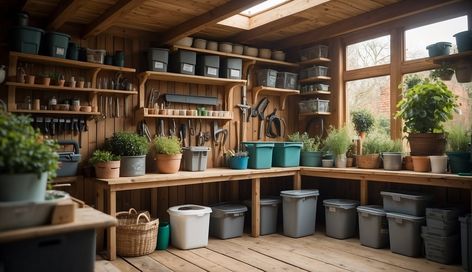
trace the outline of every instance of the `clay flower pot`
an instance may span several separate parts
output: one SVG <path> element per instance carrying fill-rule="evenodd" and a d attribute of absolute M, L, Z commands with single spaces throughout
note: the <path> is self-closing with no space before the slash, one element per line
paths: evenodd
<path fill-rule="evenodd" d="M 405 156 L 403 159 L 403 167 L 402 167 L 403 169 L 413 171 L 413 164 L 412 157 L 410 156 Z"/>
<path fill-rule="evenodd" d="M 161 154 L 157 154 L 156 157 L 156 162 L 157 168 L 159 173 L 168 174 L 176 173 L 179 171 L 182 154 L 171 155 Z"/>
<path fill-rule="evenodd" d="M 66 80 L 58 80 L 58 86 L 60 87 L 64 87 L 65 81 Z"/>
<path fill-rule="evenodd" d="M 413 166 L 413 170 L 416 172 L 429 172 L 431 171 L 431 167 L 430 160 L 429 156 L 412 156 Z"/>
<path fill-rule="evenodd" d="M 42 84 L 46 86 L 49 86 L 51 81 L 51 78 L 49 77 L 43 77 L 42 80 Z"/>
<path fill-rule="evenodd" d="M 26 79 L 27 84 L 35 84 L 35 75 L 28 75 L 27 74 Z"/>
<path fill-rule="evenodd" d="M 110 161 L 108 162 L 97 163 L 94 165 L 95 169 L 96 177 L 102 179 L 108 179 L 117 178 L 119 177 L 120 169 L 120 161 Z"/>

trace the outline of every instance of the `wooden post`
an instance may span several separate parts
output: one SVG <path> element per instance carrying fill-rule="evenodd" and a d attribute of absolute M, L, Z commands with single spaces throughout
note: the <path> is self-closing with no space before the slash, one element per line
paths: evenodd
<path fill-rule="evenodd" d="M 95 184 L 96 192 L 96 204 L 95 208 L 101 212 L 105 212 L 104 205 L 104 189 L 101 183 L 96 182 Z M 103 250 L 104 246 L 104 235 L 105 229 L 101 229 L 97 231 L 96 241 L 96 245 L 97 251 L 99 251 Z"/>
<path fill-rule="evenodd" d="M 294 190 L 301 190 L 301 178 L 300 171 L 297 171 L 294 176 L 293 179 L 293 186 Z"/>
<path fill-rule="evenodd" d="M 158 189 L 156 188 L 152 188 L 151 191 L 151 215 L 153 218 L 157 218 L 158 216 L 158 212 L 157 214 L 158 208 Z"/>
<path fill-rule="evenodd" d="M 368 204 L 368 181 L 364 179 L 361 179 L 360 182 L 360 199 L 361 205 L 365 205 Z"/>
<path fill-rule="evenodd" d="M 260 235 L 260 178 L 256 178 L 252 179 L 252 206 L 251 210 L 252 216 L 252 236 L 255 237 L 259 237 Z"/>
<path fill-rule="evenodd" d="M 401 91 L 398 87 L 402 80 L 401 67 L 404 57 L 404 47 L 403 32 L 401 28 L 397 28 L 392 31 L 391 36 L 391 49 L 390 82 L 390 107 L 391 111 L 390 115 L 391 137 L 394 139 L 402 139 L 402 122 L 401 118 L 394 118 L 396 106 L 400 100 L 402 96 Z"/>
<path fill-rule="evenodd" d="M 107 240 L 107 249 L 110 262 L 116 259 L 116 227 L 109 227 L 108 231 Z M 115 217 L 116 215 L 116 192 L 112 191 L 108 188 L 107 192 L 109 195 L 109 212 L 110 216 Z"/>

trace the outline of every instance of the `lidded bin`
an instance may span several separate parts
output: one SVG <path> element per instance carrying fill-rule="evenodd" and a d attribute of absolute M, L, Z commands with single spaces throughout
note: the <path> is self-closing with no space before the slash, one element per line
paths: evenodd
<path fill-rule="evenodd" d="M 219 76 L 219 72 L 220 60 L 219 56 L 213 55 L 198 55 L 197 59 L 197 63 L 196 72 L 199 75 L 209 77 L 214 77 L 218 78 Z"/>
<path fill-rule="evenodd" d="M 272 162 L 272 166 L 277 167 L 294 167 L 300 165 L 300 154 L 303 143 L 299 142 L 275 142 L 274 145 Z"/>
<path fill-rule="evenodd" d="M 376 248 L 383 248 L 387 247 L 389 242 L 388 227 L 388 223 L 386 218 L 386 214 L 382 207 L 377 205 L 369 205 L 365 206 L 358 206 L 357 208 L 359 224 L 359 232 L 360 240 L 361 244 L 369 247 Z"/>
<path fill-rule="evenodd" d="M 208 242 L 209 227 L 211 208 L 203 206 L 190 204 L 186 205 L 183 205 L 171 207 L 167 210 L 170 216 L 171 234 L 171 239 L 172 245 L 180 249 L 189 249 L 203 247 L 207 246 Z"/>
<path fill-rule="evenodd" d="M 273 142 L 243 142 L 249 155 L 249 160 L 248 164 L 249 168 L 256 169 L 264 169 L 271 168 L 272 164 L 272 160 L 274 144 Z"/>
<path fill-rule="evenodd" d="M 391 213 L 387 212 L 388 223 L 389 227 L 389 233 L 390 247 L 392 252 L 404 255 L 413 257 L 420 256 L 422 252 L 423 247 L 421 239 L 421 227 L 425 222 L 425 218 L 421 217 L 404 214 L 396 213 Z"/>
<path fill-rule="evenodd" d="M 175 52 L 173 52 L 170 56 L 170 67 L 171 72 L 181 73 L 182 74 L 195 75 L 196 56 L 196 52 L 189 51 L 183 50 L 179 50 Z"/>
<path fill-rule="evenodd" d="M 53 57 L 62 58 L 66 58 L 67 51 L 70 39 L 70 35 L 64 33 L 56 32 L 47 32 L 45 36 L 45 44 L 46 54 Z"/>
<path fill-rule="evenodd" d="M 326 230 L 327 236 L 339 239 L 344 239 L 352 237 L 356 235 L 357 225 L 357 216 L 356 207 L 359 206 L 359 201 L 352 200 L 346 199 L 327 199 L 323 201 L 325 208 Z"/>
<path fill-rule="evenodd" d="M 186 171 L 205 171 L 207 167 L 207 163 L 208 153 L 210 149 L 209 147 L 201 146 L 193 146 L 189 147 L 184 147 L 183 150 L 183 169 Z"/>
<path fill-rule="evenodd" d="M 382 191 L 381 194 L 383 198 L 383 206 L 385 211 L 388 212 L 400 213 L 409 215 L 418 216 L 424 216 L 426 207 L 432 198 L 430 195 L 415 193 L 391 192 Z"/>
<path fill-rule="evenodd" d="M 274 233 L 277 231 L 277 227 L 278 209 L 281 202 L 280 197 L 264 197 L 260 199 L 260 235 L 265 235 Z M 247 206 L 250 212 L 252 207 L 252 200 L 245 200 L 243 203 Z M 250 218 L 249 214 L 247 218 Z"/>
<path fill-rule="evenodd" d="M 283 229 L 284 235 L 291 237 L 299 237 L 311 235 L 315 232 L 317 199 L 319 195 L 319 190 L 288 190 L 286 191 L 281 191 L 280 194 L 283 199 Z"/>
<path fill-rule="evenodd" d="M 150 48 L 148 52 L 148 68 L 150 71 L 167 72 L 168 61 L 169 53 L 169 49 L 163 48 Z"/>
<path fill-rule="evenodd" d="M 223 58 L 221 59 L 220 72 L 220 76 L 221 78 L 240 79 L 242 78 L 242 59 L 238 58 Z"/>
<path fill-rule="evenodd" d="M 210 218 L 210 234 L 221 239 L 225 239 L 242 236 L 244 227 L 245 214 L 248 210 L 246 206 L 239 204 L 223 203 L 211 207 L 212 211 Z"/>

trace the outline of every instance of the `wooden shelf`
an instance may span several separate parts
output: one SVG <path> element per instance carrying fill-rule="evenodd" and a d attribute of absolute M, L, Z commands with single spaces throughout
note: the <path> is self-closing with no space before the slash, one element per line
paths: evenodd
<path fill-rule="evenodd" d="M 429 59 L 434 63 L 440 64 L 444 62 L 455 62 L 461 60 L 468 59 L 466 58 L 472 59 L 472 51 L 467 51 L 465 52 L 448 55 L 439 56 L 430 58 Z"/>
<path fill-rule="evenodd" d="M 305 96 L 322 95 L 329 95 L 332 93 L 329 91 L 312 91 L 310 92 L 300 93 L 301 96 Z"/>
<path fill-rule="evenodd" d="M 299 118 L 301 118 L 309 116 L 327 116 L 332 114 L 329 112 L 311 112 L 309 113 L 301 113 L 299 114 Z"/>
<path fill-rule="evenodd" d="M 10 110 L 10 112 L 21 113 L 41 114 L 51 114 L 70 115 L 99 115 L 102 113 L 96 112 L 91 112 L 71 111 L 65 111 L 45 110 L 23 110 L 13 109 L 15 110 Z"/>
<path fill-rule="evenodd" d="M 327 76 L 315 76 L 317 77 L 312 77 L 303 79 L 299 81 L 300 84 L 309 83 L 318 82 L 322 82 L 331 80 L 331 77 Z"/>
<path fill-rule="evenodd" d="M 173 115 L 149 114 L 148 112 L 148 108 L 140 108 L 137 113 L 139 119 L 140 118 L 157 118 L 178 119 L 197 119 L 218 120 L 224 120 L 228 121 L 233 119 L 233 117 L 232 116 L 228 117 L 221 117 L 207 116 L 203 116 Z"/>
<path fill-rule="evenodd" d="M 10 60 L 15 59 L 18 61 L 22 61 L 38 63 L 45 64 L 50 64 L 67 67 L 71 67 L 85 69 L 96 69 L 112 71 L 117 71 L 133 73 L 137 70 L 133 68 L 122 67 L 109 65 L 87 62 L 58 58 L 47 56 L 38 55 L 16 52 L 10 52 Z"/>
<path fill-rule="evenodd" d="M 87 88 L 76 88 L 68 87 L 52 86 L 54 85 L 47 86 L 39 84 L 28 84 L 13 82 L 7 82 L 6 85 L 11 86 L 15 86 L 16 88 L 25 89 L 39 90 L 52 91 L 64 91 L 77 92 L 100 93 L 118 94 L 131 95 L 135 95 L 139 93 L 136 91 L 114 90 L 105 89 Z"/>
<path fill-rule="evenodd" d="M 302 61 L 298 63 L 301 66 L 305 66 L 313 64 L 326 64 L 332 61 L 328 58 L 324 58 L 320 57 L 321 58 L 309 59 L 311 60 Z"/>
<path fill-rule="evenodd" d="M 246 80 L 241 80 L 222 78 L 217 78 L 207 77 L 195 75 L 190 75 L 175 73 L 165 72 L 161 72 L 147 71 L 140 74 L 139 77 L 145 81 L 151 79 L 155 80 L 168 81 L 187 83 L 202 84 L 208 85 L 229 86 L 242 85 L 246 84 Z"/>
<path fill-rule="evenodd" d="M 254 103 L 257 103 L 258 99 L 258 96 L 263 93 L 265 94 L 272 95 L 276 95 L 281 97 L 281 110 L 284 110 L 287 97 L 291 95 L 295 95 L 300 93 L 300 91 L 298 90 L 290 89 L 286 89 L 276 88 L 264 86 L 257 86 L 252 89 L 253 99 Z"/>
<path fill-rule="evenodd" d="M 191 51 L 216 55 L 227 57 L 241 58 L 242 59 L 257 61 L 255 62 L 257 63 L 272 65 L 283 66 L 295 68 L 297 68 L 300 66 L 298 64 L 284 61 L 280 61 L 276 60 L 260 58 L 237 54 L 223 52 L 197 48 L 184 46 L 175 45 L 171 48 L 175 50 L 179 49 Z"/>

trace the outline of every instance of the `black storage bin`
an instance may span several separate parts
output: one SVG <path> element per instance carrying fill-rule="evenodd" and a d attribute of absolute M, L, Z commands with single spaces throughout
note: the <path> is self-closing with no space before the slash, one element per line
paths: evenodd
<path fill-rule="evenodd" d="M 297 86 L 298 74 L 294 73 L 286 72 L 277 72 L 276 85 L 277 88 L 290 89 L 297 89 Z"/>
<path fill-rule="evenodd" d="M 38 271 L 59 272 L 65 271 L 72 272 L 93 272 L 96 254 L 95 245 L 95 230 L 93 229 L 79 231 L 59 234 L 1 244 L 0 249 L 0 270 L 3 272 Z"/>
<path fill-rule="evenodd" d="M 44 32 L 42 29 L 26 26 L 18 26 L 13 28 L 11 33 L 12 37 L 11 46 L 12 50 L 14 51 L 32 54 L 38 54 L 40 47 L 41 42 Z"/>
<path fill-rule="evenodd" d="M 196 53 L 194 52 L 183 50 L 179 50 L 171 54 L 170 59 L 170 70 L 173 72 L 184 74 L 195 75 L 196 55 Z"/>
<path fill-rule="evenodd" d="M 276 86 L 277 72 L 276 70 L 268 69 L 261 69 L 257 71 L 257 85 L 259 86 L 274 87 Z"/>
<path fill-rule="evenodd" d="M 241 79 L 242 77 L 242 59 L 236 58 L 224 58 L 221 60 L 220 71 L 220 77 L 222 78 L 237 79 Z"/>
<path fill-rule="evenodd" d="M 44 46 L 44 53 L 49 56 L 60 58 L 66 58 L 66 57 L 68 46 L 70 39 L 70 35 L 64 33 L 56 32 L 47 32 L 45 36 L 44 35 L 45 41 Z"/>
<path fill-rule="evenodd" d="M 168 60 L 169 54 L 169 50 L 164 48 L 150 48 L 148 52 L 148 68 L 150 71 L 167 72 Z"/>
<path fill-rule="evenodd" d="M 209 77 L 219 77 L 219 64 L 220 60 L 219 56 L 213 55 L 198 55 L 197 62 L 196 73 L 199 75 Z"/>

